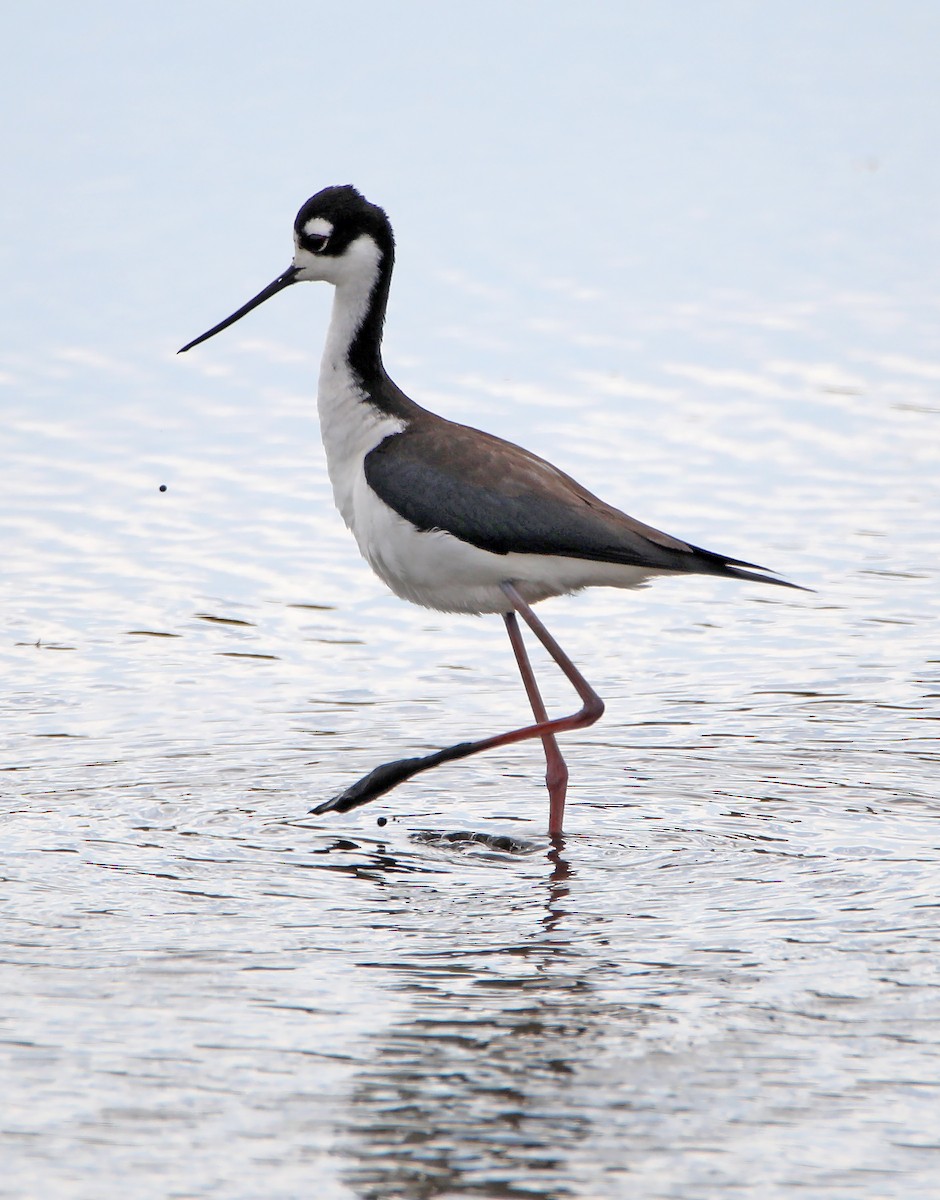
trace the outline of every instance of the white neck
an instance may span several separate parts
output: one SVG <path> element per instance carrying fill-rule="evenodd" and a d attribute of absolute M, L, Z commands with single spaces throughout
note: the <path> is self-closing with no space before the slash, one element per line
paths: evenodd
<path fill-rule="evenodd" d="M 365 455 L 387 436 L 404 428 L 400 420 L 383 415 L 367 401 L 361 380 L 349 362 L 350 350 L 368 312 L 381 261 L 381 251 L 371 238 L 365 235 L 353 242 L 338 265 L 334 282 L 336 290 L 319 376 L 318 399 L 321 432 L 336 503 L 345 521 L 358 535 L 355 498 Z"/>
<path fill-rule="evenodd" d="M 367 314 L 372 293 L 378 279 L 381 253 L 375 241 L 367 235 L 362 235 L 351 244 L 340 262 L 335 280 L 335 296 L 321 366 L 321 387 L 325 371 L 348 369 L 348 358 L 351 345 Z"/>

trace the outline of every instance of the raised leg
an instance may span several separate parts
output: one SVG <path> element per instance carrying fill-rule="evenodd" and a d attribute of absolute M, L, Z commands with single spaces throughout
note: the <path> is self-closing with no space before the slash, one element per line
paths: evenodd
<path fill-rule="evenodd" d="M 380 796 L 408 778 L 446 762 L 458 760 L 477 753 L 537 737 L 544 739 L 565 731 L 588 726 L 596 722 L 604 712 L 604 703 L 550 634 L 512 583 L 506 582 L 502 587 L 513 608 L 525 621 L 571 683 L 582 701 L 582 708 L 572 715 L 551 720 L 542 720 L 536 712 L 537 724 L 528 726 L 478 741 L 466 742 L 424 756 L 394 761 L 378 767 L 338 796 L 315 807 L 311 812 L 317 815 L 331 811 L 346 812 Z M 551 831 L 555 835 L 562 831 L 560 825 Z"/>
<path fill-rule="evenodd" d="M 546 760 L 546 783 L 550 798 L 549 836 L 560 835 L 562 831 L 568 776 L 568 769 L 553 733 L 543 732 L 541 736 Z M 540 693 L 514 611 L 504 614 L 504 620 L 520 672 L 536 721 L 542 725 L 548 723 L 548 715 Z"/>

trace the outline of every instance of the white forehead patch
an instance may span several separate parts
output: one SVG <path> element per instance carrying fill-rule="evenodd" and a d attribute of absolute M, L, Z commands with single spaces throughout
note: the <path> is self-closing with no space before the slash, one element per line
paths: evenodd
<path fill-rule="evenodd" d="M 305 235 L 309 237 L 329 237 L 332 233 L 334 228 L 333 223 L 323 217 L 314 217 L 307 221 L 303 228 Z"/>

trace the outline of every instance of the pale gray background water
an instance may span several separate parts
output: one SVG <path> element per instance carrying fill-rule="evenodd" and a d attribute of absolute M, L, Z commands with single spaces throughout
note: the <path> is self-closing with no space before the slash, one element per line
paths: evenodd
<path fill-rule="evenodd" d="M 923 1197 L 940 1195 L 940 809 L 938 592 L 940 137 L 940 9 L 933 3 L 676 3 L 654 5 L 53 4 L 11 8 L 4 18 L 0 491 L 3 841 L 0 859 L 0 1197 L 288 1198 Z M 400 242 L 386 358 L 402 386 L 445 414 L 527 442 L 639 517 L 716 549 L 767 563 L 817 591 L 809 595 L 704 580 L 664 581 L 641 593 L 599 592 L 542 606 L 542 616 L 609 702 L 605 722 L 566 742 L 573 780 L 564 849 L 550 852 L 538 749 L 523 746 L 428 775 L 358 814 L 316 820 L 307 809 L 379 762 L 512 725 L 527 714 L 500 621 L 443 617 L 401 605 L 370 576 L 331 506 L 312 398 L 330 296 L 325 288 L 295 289 L 184 360 L 173 351 L 242 302 L 288 265 L 293 212 L 317 188 L 350 180 L 390 210 Z M 445 836 L 513 834 L 517 852 Z M 545 669 L 552 709 L 571 707 L 569 692 Z"/>

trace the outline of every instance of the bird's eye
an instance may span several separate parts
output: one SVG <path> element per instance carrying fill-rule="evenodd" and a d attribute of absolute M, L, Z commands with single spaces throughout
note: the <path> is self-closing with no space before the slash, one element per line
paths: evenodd
<path fill-rule="evenodd" d="M 303 227 L 302 233 L 305 247 L 315 254 L 323 253 L 333 232 L 333 223 L 322 217 L 314 217 L 307 221 Z"/>

